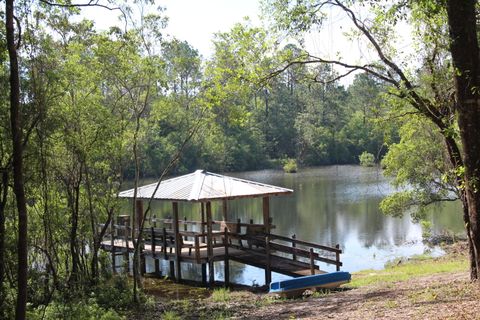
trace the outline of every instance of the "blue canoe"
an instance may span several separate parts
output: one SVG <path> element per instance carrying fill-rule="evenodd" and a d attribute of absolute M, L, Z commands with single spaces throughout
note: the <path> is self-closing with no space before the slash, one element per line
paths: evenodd
<path fill-rule="evenodd" d="M 270 283 L 270 293 L 277 293 L 283 296 L 287 296 L 288 297 L 300 295 L 304 290 L 312 288 L 334 288 L 346 283 L 348 283 L 351 279 L 351 274 L 347 272 L 334 272 L 322 274 L 307 276 L 276 282 Z"/>

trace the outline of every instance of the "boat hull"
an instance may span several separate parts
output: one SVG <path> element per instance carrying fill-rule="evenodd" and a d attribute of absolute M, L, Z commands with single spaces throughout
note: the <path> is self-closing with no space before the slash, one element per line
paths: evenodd
<path fill-rule="evenodd" d="M 343 284 L 348 283 L 351 279 L 351 274 L 347 272 L 333 272 L 319 275 L 306 276 L 272 283 L 270 285 L 270 293 L 276 293 L 286 297 L 293 297 L 301 295 L 306 289 L 330 289 L 338 287 Z"/>

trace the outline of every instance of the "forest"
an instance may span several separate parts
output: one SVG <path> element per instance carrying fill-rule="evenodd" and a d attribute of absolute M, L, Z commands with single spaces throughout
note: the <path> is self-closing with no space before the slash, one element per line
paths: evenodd
<path fill-rule="evenodd" d="M 145 296 L 134 294 L 127 279 L 112 277 L 107 258 L 99 248 L 105 229 L 99 230 L 96 225 L 114 220 L 121 204 L 116 196 L 128 181 L 187 173 L 200 168 L 220 173 L 281 167 L 290 159 L 300 167 L 339 164 L 358 164 L 363 153 L 371 154 L 375 163 L 382 166 L 400 191 L 382 201 L 382 208 L 387 214 L 401 215 L 406 207 L 415 206 L 414 218 L 421 219 L 422 208 L 433 202 L 460 199 L 470 247 L 471 277 L 476 280 L 480 259 L 476 250 L 480 243 L 480 195 L 477 191 L 480 162 L 480 147 L 478 83 L 477 1 L 367 1 L 306 1 L 262 0 L 263 15 L 269 27 L 256 27 L 248 19 L 214 36 L 212 57 L 203 57 L 190 43 L 164 35 L 169 13 L 151 1 L 29 1 L 7 0 L 0 10 L 0 125 L 0 318 L 71 318 L 83 313 L 83 318 L 117 319 L 122 312 L 148 300 Z M 321 27 L 331 7 L 344 13 L 351 23 L 351 37 L 365 41 L 375 57 L 371 62 L 346 63 L 339 58 L 322 58 L 307 52 L 301 39 L 304 34 Z M 104 31 L 97 30 L 93 20 L 78 18 L 83 5 L 120 15 L 121 24 Z M 402 24 L 411 26 L 414 55 L 403 59 L 395 45 L 395 33 Z"/>

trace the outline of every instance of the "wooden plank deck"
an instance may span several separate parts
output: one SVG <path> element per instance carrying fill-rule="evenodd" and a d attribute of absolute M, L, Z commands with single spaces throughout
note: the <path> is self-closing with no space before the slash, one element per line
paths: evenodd
<path fill-rule="evenodd" d="M 297 277 L 311 274 L 310 264 L 301 261 L 275 255 L 271 253 L 270 260 L 271 271 L 290 276 Z M 242 249 L 228 247 L 228 255 L 229 259 L 234 261 L 260 268 L 265 269 L 267 264 L 265 252 L 263 248 L 251 248 L 245 247 Z M 195 248 L 182 247 L 180 259 L 182 262 L 201 263 L 208 263 L 208 254 L 206 246 L 200 248 L 198 258 L 196 254 Z M 165 259 L 165 254 L 161 251 L 161 247 L 156 246 L 154 255 L 150 244 L 145 244 L 143 251 L 144 255 L 159 259 Z M 213 247 L 213 261 L 225 261 L 225 247 Z M 114 241 L 115 251 L 119 253 L 125 253 L 127 250 L 127 245 L 125 240 L 117 239 Z M 166 260 L 175 260 L 175 247 L 167 249 L 166 256 Z M 102 242 L 102 248 L 107 251 L 112 251 L 111 241 L 107 240 Z M 133 242 L 129 240 L 128 247 L 128 251 L 133 253 Z M 315 274 L 326 273 L 321 270 L 315 265 Z"/>

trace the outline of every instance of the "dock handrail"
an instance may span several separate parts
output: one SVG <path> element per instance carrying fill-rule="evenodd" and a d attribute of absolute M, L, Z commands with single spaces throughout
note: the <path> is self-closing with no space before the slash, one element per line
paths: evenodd
<path fill-rule="evenodd" d="M 326 246 L 314 243 L 296 239 L 297 238 L 291 238 L 284 236 L 274 234 L 270 234 L 271 239 L 275 239 L 287 242 L 294 243 L 297 245 L 301 245 L 314 248 L 317 249 L 328 251 L 336 253 L 342 253 L 342 250 L 338 248 Z"/>

